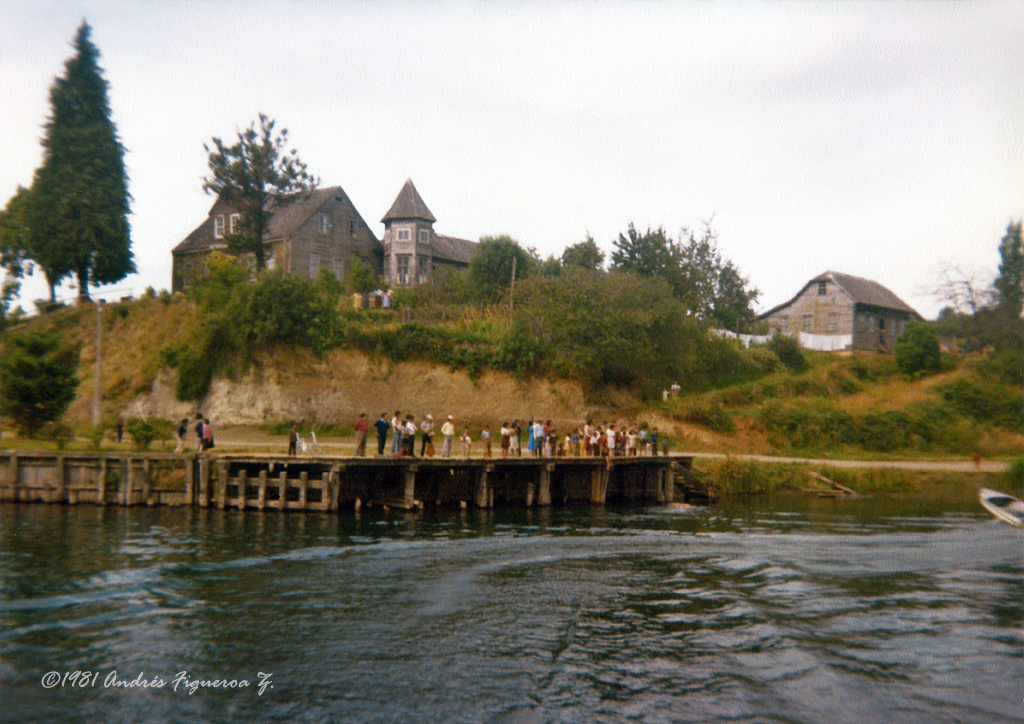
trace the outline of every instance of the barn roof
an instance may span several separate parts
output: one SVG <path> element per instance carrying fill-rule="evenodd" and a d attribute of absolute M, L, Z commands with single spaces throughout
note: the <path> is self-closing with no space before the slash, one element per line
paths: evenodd
<path fill-rule="evenodd" d="M 809 287 L 823 281 L 831 281 L 844 290 L 856 304 L 904 312 L 916 318 L 921 319 L 919 313 L 907 304 L 889 289 L 874 281 L 859 277 L 838 272 L 826 271 L 807 282 L 792 299 L 771 309 L 760 315 L 758 319 L 763 319 L 780 310 L 793 304 L 805 291 Z"/>
<path fill-rule="evenodd" d="M 407 219 L 423 220 L 433 223 L 437 221 L 417 191 L 410 178 L 406 181 L 391 207 L 381 220 L 382 224 L 392 220 Z"/>
<path fill-rule="evenodd" d="M 472 241 L 458 238 L 435 234 L 432 255 L 468 265 L 477 249 L 479 243 Z"/>

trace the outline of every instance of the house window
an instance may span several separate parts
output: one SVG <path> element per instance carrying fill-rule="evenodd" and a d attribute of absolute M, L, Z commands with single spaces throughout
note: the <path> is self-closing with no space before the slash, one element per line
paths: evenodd
<path fill-rule="evenodd" d="M 421 229 L 419 232 L 419 240 L 421 243 L 425 243 L 429 242 L 429 230 Z"/>
<path fill-rule="evenodd" d="M 836 313 L 828 313 L 827 324 L 827 332 L 833 333 L 837 331 L 837 317 Z"/>
<path fill-rule="evenodd" d="M 782 333 L 787 333 L 789 330 L 789 320 L 788 315 L 779 315 L 779 322 Z"/>
<path fill-rule="evenodd" d="M 401 255 L 396 255 L 396 282 L 399 284 L 408 284 L 409 278 L 409 267 L 411 255 L 405 254 Z"/>
<path fill-rule="evenodd" d="M 418 270 L 417 279 L 418 283 L 422 284 L 427 282 L 429 278 L 429 259 L 425 257 L 420 257 L 418 260 Z"/>
<path fill-rule="evenodd" d="M 312 252 L 309 255 L 309 279 L 316 279 L 320 268 L 320 257 L 318 253 Z"/>
<path fill-rule="evenodd" d="M 397 239 L 400 241 L 406 241 L 410 240 L 410 229 L 397 229 Z"/>
<path fill-rule="evenodd" d="M 803 314 L 802 317 L 802 331 L 809 334 L 812 330 L 813 324 L 813 316 L 810 314 Z"/>
<path fill-rule="evenodd" d="M 826 295 L 827 291 L 827 282 L 821 280 L 818 284 L 818 292 L 817 290 L 818 295 Z"/>
<path fill-rule="evenodd" d="M 320 213 L 319 218 L 319 230 L 321 234 L 327 234 L 329 230 L 329 221 L 327 213 Z"/>
<path fill-rule="evenodd" d="M 214 238 L 219 239 L 223 238 L 224 234 L 225 226 L 225 220 L 223 215 L 219 215 L 214 218 Z"/>
<path fill-rule="evenodd" d="M 349 233 L 350 235 L 354 235 L 355 229 L 355 223 L 354 219 L 350 219 L 349 226 Z"/>
<path fill-rule="evenodd" d="M 229 218 L 229 233 L 233 234 L 237 233 L 240 222 L 240 213 L 232 213 Z"/>
<path fill-rule="evenodd" d="M 878 328 L 880 331 L 885 329 L 885 320 L 883 317 L 879 317 L 878 320 Z"/>

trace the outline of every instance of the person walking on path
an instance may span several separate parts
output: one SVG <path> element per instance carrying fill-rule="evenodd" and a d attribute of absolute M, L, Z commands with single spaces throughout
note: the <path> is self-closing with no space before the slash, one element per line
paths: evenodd
<path fill-rule="evenodd" d="M 298 434 L 294 423 L 289 427 L 288 442 L 288 456 L 295 456 L 297 452 Z"/>
<path fill-rule="evenodd" d="M 201 413 L 197 413 L 194 429 L 197 437 L 197 452 L 202 452 L 203 448 L 203 417 Z"/>
<path fill-rule="evenodd" d="M 176 431 L 177 437 L 177 443 L 173 453 L 182 453 L 184 450 L 188 428 L 188 418 L 183 418 Z"/>
<path fill-rule="evenodd" d="M 443 438 L 442 457 L 446 458 L 451 456 L 453 442 L 455 429 L 452 415 L 448 415 L 447 420 L 442 424 L 441 431 Z"/>
<path fill-rule="evenodd" d="M 386 413 L 382 412 L 379 419 L 374 424 L 378 438 L 378 446 L 377 455 L 381 457 L 384 453 L 384 449 L 386 444 L 388 431 L 391 427 L 386 418 Z"/>
<path fill-rule="evenodd" d="M 355 436 L 356 436 L 355 455 L 360 457 L 365 456 L 366 450 L 366 440 L 368 429 L 368 422 L 366 418 L 366 412 L 362 413 L 354 424 Z"/>
<path fill-rule="evenodd" d="M 214 447 L 214 438 L 212 424 L 208 418 L 204 418 L 203 422 L 202 445 L 203 450 L 208 450 Z"/>

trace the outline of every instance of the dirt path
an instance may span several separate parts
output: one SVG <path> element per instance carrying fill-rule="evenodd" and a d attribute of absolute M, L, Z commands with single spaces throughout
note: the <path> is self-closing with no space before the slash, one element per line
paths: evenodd
<path fill-rule="evenodd" d="M 1010 462 L 995 460 L 981 460 L 977 465 L 971 460 L 946 460 L 942 461 L 930 460 L 926 461 L 918 460 L 883 461 L 845 460 L 769 456 L 761 455 L 728 455 L 716 453 L 681 453 L 679 455 L 691 455 L 695 458 L 720 459 L 733 458 L 767 463 L 794 464 L 812 466 L 827 466 L 841 468 L 881 468 L 946 472 L 967 472 L 1000 473 L 1005 472 L 1010 466 Z"/>

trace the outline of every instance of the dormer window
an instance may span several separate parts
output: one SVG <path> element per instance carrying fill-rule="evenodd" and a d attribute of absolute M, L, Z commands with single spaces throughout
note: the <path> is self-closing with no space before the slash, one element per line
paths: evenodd
<path fill-rule="evenodd" d="M 225 220 L 223 215 L 219 215 L 214 218 L 214 238 L 219 239 L 223 238 L 224 234 L 225 226 Z"/>

